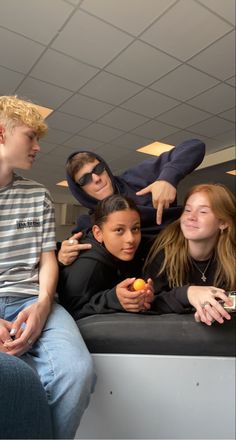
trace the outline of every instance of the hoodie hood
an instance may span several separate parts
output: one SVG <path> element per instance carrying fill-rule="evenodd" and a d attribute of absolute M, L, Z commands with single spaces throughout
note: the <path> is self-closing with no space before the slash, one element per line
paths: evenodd
<path fill-rule="evenodd" d="M 89 209 L 94 210 L 98 202 L 98 200 L 91 196 L 86 193 L 71 177 L 67 172 L 66 176 L 69 187 L 71 192 L 78 202 L 83 206 Z M 120 178 L 116 178 L 112 173 L 108 165 L 101 156 L 93 152 L 84 150 L 80 150 L 75 152 L 68 157 L 67 162 L 74 156 L 79 153 L 88 153 L 91 155 L 93 155 L 95 160 L 97 159 L 99 162 L 103 162 L 105 164 L 106 170 L 111 180 L 114 192 L 114 193 L 118 192 L 116 182 Z"/>

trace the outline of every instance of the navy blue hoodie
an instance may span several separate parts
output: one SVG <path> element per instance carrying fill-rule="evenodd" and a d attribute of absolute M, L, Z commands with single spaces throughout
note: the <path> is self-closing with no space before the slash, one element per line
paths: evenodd
<path fill-rule="evenodd" d="M 156 210 L 152 205 L 152 197 L 151 193 L 141 196 L 137 196 L 136 192 L 144 188 L 157 180 L 164 180 L 176 187 L 180 181 L 188 174 L 192 172 L 203 160 L 205 152 L 205 144 L 197 139 L 185 141 L 170 151 L 164 153 L 157 157 L 152 157 L 129 169 L 119 176 L 114 176 L 106 162 L 97 154 L 93 152 L 82 150 L 75 152 L 69 156 L 68 160 L 76 154 L 83 152 L 91 153 L 97 160 L 105 163 L 106 170 L 111 179 L 114 190 L 114 193 L 118 193 L 131 198 L 135 201 L 140 211 L 141 215 L 142 232 L 144 236 L 153 236 L 161 229 L 173 221 L 181 215 L 182 208 L 174 202 L 168 209 L 164 209 L 161 226 L 156 224 Z M 98 200 L 90 196 L 67 174 L 67 180 L 71 192 L 80 204 L 89 209 L 90 214 L 93 212 L 98 202 Z M 78 219 L 77 227 L 72 231 L 75 232 L 91 227 L 90 215 L 81 215 Z"/>

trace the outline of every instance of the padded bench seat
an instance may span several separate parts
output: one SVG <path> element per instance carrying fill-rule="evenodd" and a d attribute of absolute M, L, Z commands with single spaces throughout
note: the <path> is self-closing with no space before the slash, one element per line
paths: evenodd
<path fill-rule="evenodd" d="M 236 353 L 236 338 L 235 336 L 236 314 L 232 313 L 232 319 L 226 322 L 222 325 L 215 322 L 210 326 L 200 323 L 195 322 L 193 314 L 171 314 L 155 315 L 124 313 L 114 313 L 89 316 L 76 322 L 78 326 L 90 352 L 93 353 L 108 353 L 170 355 L 201 356 L 215 356 L 234 357 Z"/>

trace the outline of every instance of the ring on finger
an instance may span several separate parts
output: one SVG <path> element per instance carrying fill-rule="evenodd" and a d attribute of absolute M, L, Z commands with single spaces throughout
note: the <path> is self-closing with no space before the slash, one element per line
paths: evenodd
<path fill-rule="evenodd" d="M 212 292 L 213 296 L 216 296 L 217 292 L 217 290 L 215 289 L 211 289 L 211 294 Z"/>
<path fill-rule="evenodd" d="M 208 305 L 210 305 L 209 301 L 204 301 L 201 305 L 202 308 L 204 308 Z"/>
<path fill-rule="evenodd" d="M 27 341 L 28 345 L 31 346 L 33 345 L 33 341 L 30 337 Z"/>

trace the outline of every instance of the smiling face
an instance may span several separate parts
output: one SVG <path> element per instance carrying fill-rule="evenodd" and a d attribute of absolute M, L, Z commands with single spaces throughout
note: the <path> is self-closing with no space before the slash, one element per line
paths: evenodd
<path fill-rule="evenodd" d="M 15 126 L 12 130 L 1 127 L 0 128 L 1 145 L 0 152 L 0 160 L 4 166 L 6 168 L 10 171 L 16 168 L 22 169 L 26 170 L 31 168 L 36 156 L 40 149 L 36 133 L 33 129 L 25 125 L 18 125 L 20 126 Z"/>
<path fill-rule="evenodd" d="M 111 180 L 106 170 L 105 170 L 99 175 L 92 173 L 91 176 L 91 181 L 82 187 L 85 192 L 92 197 L 98 200 L 102 200 L 108 196 L 113 194 L 113 188 Z M 88 173 L 91 173 L 94 168 L 100 162 L 95 158 L 94 162 L 90 162 L 85 164 L 80 170 L 75 173 L 74 178 L 75 182 L 78 182 L 81 178 L 83 176 Z"/>
<path fill-rule="evenodd" d="M 140 222 L 140 217 L 138 213 L 131 209 L 125 209 L 127 210 L 117 211 L 109 214 L 106 220 L 101 227 L 94 225 L 93 228 L 93 236 L 101 243 L 103 243 L 107 250 L 115 257 L 123 261 L 129 261 L 133 259 L 141 239 Z"/>
<path fill-rule="evenodd" d="M 187 200 L 183 213 L 180 219 L 180 223 L 181 229 L 185 238 L 193 242 L 209 242 L 209 240 L 215 242 L 219 234 L 221 228 L 225 228 L 227 226 L 219 219 L 216 216 L 212 210 L 206 193 L 202 192 L 196 192 L 191 195 Z"/>

